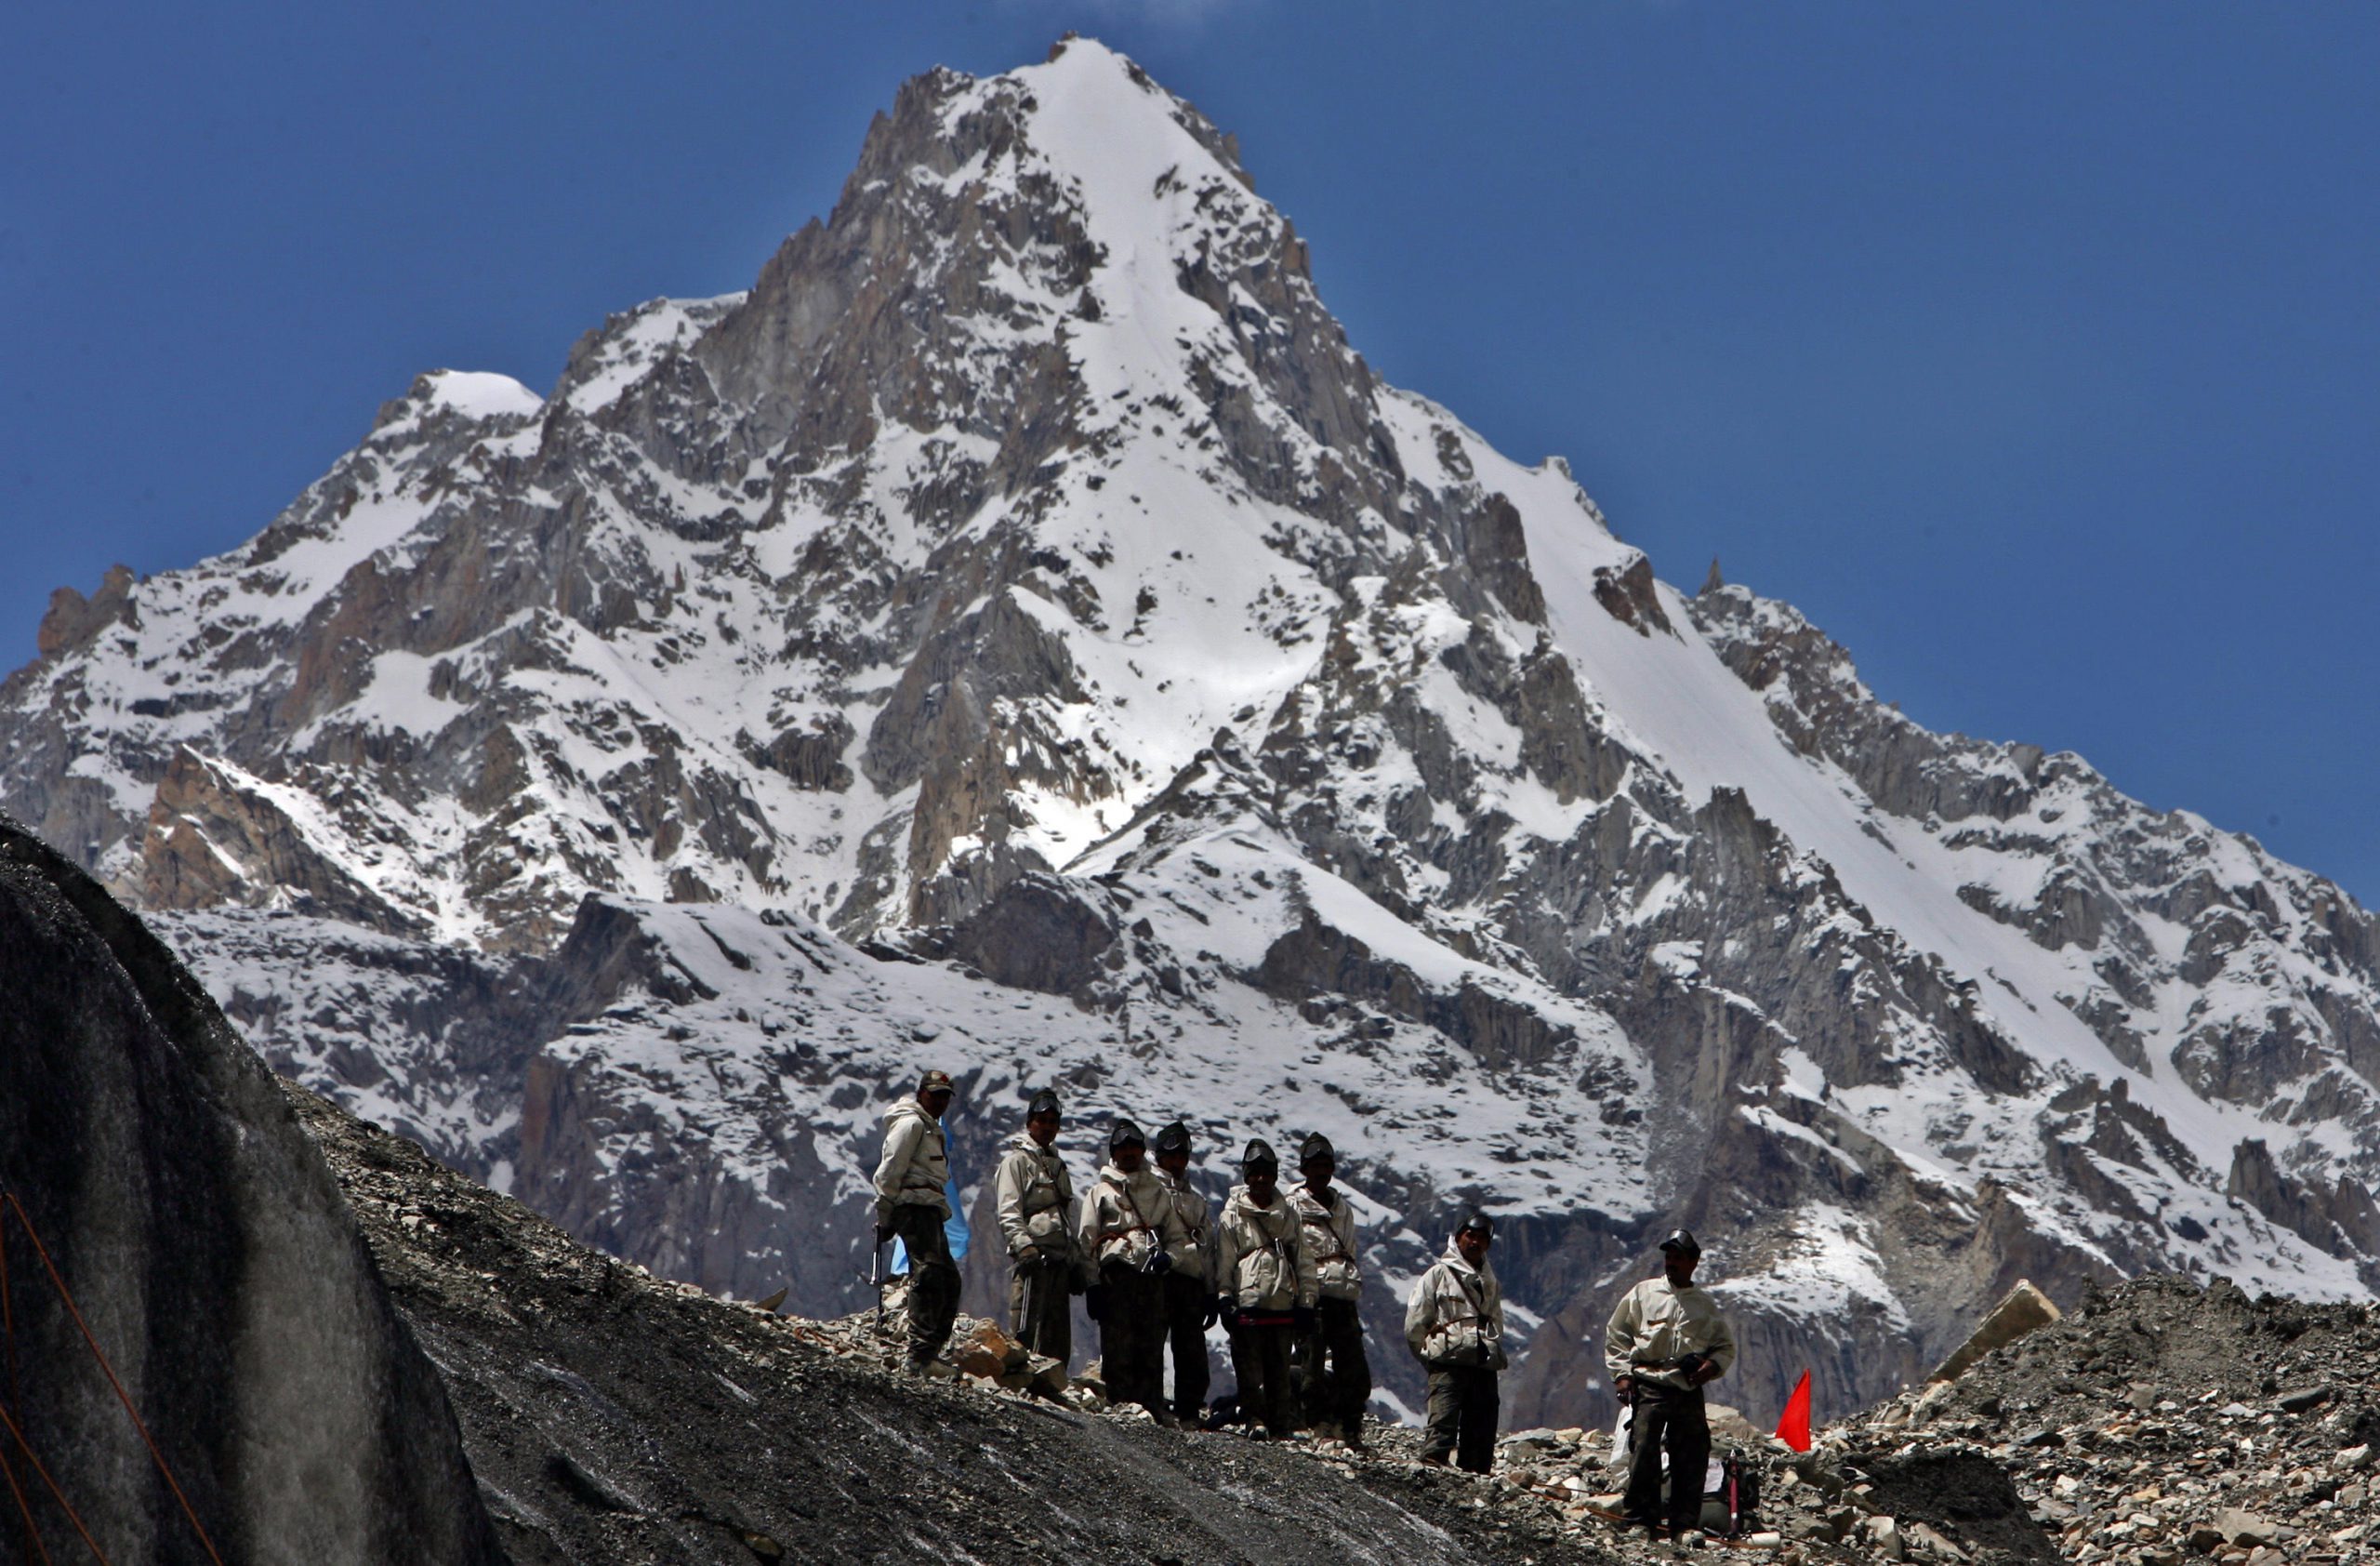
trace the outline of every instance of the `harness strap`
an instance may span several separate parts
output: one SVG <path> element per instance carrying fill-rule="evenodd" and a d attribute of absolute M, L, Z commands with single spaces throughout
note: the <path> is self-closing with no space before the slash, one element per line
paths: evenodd
<path fill-rule="evenodd" d="M 1146 1232 L 1155 1235 L 1159 1232 L 1157 1227 L 1149 1223 L 1134 1200 L 1128 1184 L 1119 1183 L 1102 1174 L 1102 1182 L 1114 1191 L 1136 1222 L 1123 1228 L 1103 1229 L 1097 1243 L 1104 1246 L 1113 1240 L 1128 1237 L 1135 1233 Z"/>

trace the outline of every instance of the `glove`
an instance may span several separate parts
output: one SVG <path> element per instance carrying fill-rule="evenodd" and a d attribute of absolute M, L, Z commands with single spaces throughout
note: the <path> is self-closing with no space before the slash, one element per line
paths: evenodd
<path fill-rule="evenodd" d="M 1635 1381 L 1632 1375 L 1620 1375 L 1614 1383 L 1614 1391 L 1617 1396 L 1623 1399 L 1632 1397 L 1635 1389 Z"/>
<path fill-rule="evenodd" d="M 1317 1325 L 1318 1314 L 1316 1307 L 1302 1305 L 1293 1307 L 1291 1313 L 1293 1330 L 1301 1334 L 1312 1333 Z"/>
<path fill-rule="evenodd" d="M 1021 1267 L 1028 1267 L 1037 1265 L 1042 1260 L 1042 1253 L 1038 1245 L 1027 1244 L 1015 1254 L 1014 1260 L 1015 1264 Z"/>
<path fill-rule="evenodd" d="M 1162 1276 L 1170 1273 L 1173 1268 L 1173 1261 L 1169 1252 L 1159 1249 L 1152 1254 L 1147 1269 L 1152 1276 Z"/>
<path fill-rule="evenodd" d="M 1231 1294 L 1219 1294 L 1212 1303 L 1213 1319 L 1219 1319 L 1228 1330 L 1237 1330 L 1239 1323 L 1236 1301 Z"/>
<path fill-rule="evenodd" d="M 1201 1321 L 1201 1331 L 1210 1329 L 1217 1323 L 1227 1306 L 1227 1296 L 1218 1295 L 1210 1298 L 1207 1302 Z"/>
<path fill-rule="evenodd" d="M 1708 1377 L 1706 1374 L 1711 1368 L 1708 1357 L 1699 1352 L 1691 1352 L 1678 1359 L 1675 1368 L 1683 1374 L 1689 1387 L 1701 1385 Z"/>
<path fill-rule="evenodd" d="M 1084 1295 L 1086 1312 L 1092 1321 L 1103 1321 L 1107 1291 L 1104 1284 L 1091 1284 L 1086 1288 Z"/>

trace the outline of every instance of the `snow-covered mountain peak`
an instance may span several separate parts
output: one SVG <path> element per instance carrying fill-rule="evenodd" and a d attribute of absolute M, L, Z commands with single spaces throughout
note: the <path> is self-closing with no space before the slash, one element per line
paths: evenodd
<path fill-rule="evenodd" d="M 1380 383 L 1317 299 L 1295 232 L 1250 186 L 1229 139 L 1111 49 L 1074 39 L 1044 63 L 986 79 L 929 72 L 878 118 L 834 213 L 789 236 L 744 293 L 628 309 L 582 338 L 548 398 L 494 376 L 430 374 L 249 545 L 191 568 L 58 595 L 33 663 L 7 679 L 0 800 L 161 917 L 275 1057 L 628 1254 L 739 1290 L 788 1267 L 811 1309 L 835 1307 L 852 1269 L 814 1245 L 817 1226 L 856 1211 L 864 1129 L 898 1080 L 930 1059 L 961 1074 L 959 1161 L 970 1189 L 1030 1084 L 1056 1081 L 1086 1119 L 1121 1111 L 1287 1140 L 1319 1126 L 1342 1143 L 1382 1281 L 1409 1273 L 1461 1204 L 1507 1214 L 1506 1283 L 1540 1334 L 1516 1403 L 1571 1418 L 1597 1300 L 1648 1228 L 1677 1221 L 1726 1237 L 1722 1285 L 1774 1344 L 1818 1342 L 1859 1393 L 1914 1370 L 2005 1283 L 2175 1267 L 2339 1294 L 2380 1283 L 2380 926 L 2335 888 L 2190 816 L 2144 809 L 2073 757 L 1931 734 L 1873 698 L 1840 649 L 1790 608 L 1724 586 L 1687 599 L 1612 533 L 1560 458 L 1516 464 L 1437 405 Z"/>

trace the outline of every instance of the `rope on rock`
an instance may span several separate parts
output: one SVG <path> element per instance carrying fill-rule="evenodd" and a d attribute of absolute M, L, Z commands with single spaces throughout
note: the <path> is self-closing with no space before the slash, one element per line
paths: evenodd
<path fill-rule="evenodd" d="M 4 1411 L 0 1411 L 0 1424 L 16 1441 L 35 1472 L 47 1487 L 91 1553 L 104 1566 L 110 1566 L 108 1559 L 54 1480 L 41 1463 L 15 1421 Z M 10 1481 L 12 1491 L 17 1488 L 12 1476 Z M 42 1552 L 45 1559 L 48 1559 L 46 1547 Z M 19 1492 L 20 1504 L 23 1506 L 23 1497 Z M 31 1526 L 30 1511 L 26 1519 Z"/>
<path fill-rule="evenodd" d="M 5 1240 L 5 1227 L 0 1227 L 0 1339 L 5 1341 L 9 1382 L 8 1409 L 22 1410 L 21 1390 L 19 1381 L 13 1318 L 13 1300 Z M 46 1566 L 55 1566 L 5 1450 L 0 1452 L 0 1479 L 5 1479 L 17 1506 L 31 1550 Z"/>
<path fill-rule="evenodd" d="M 143 1421 L 76 1304 L 20 1201 L 12 1191 L 0 1191 L 7 1211 L 0 1213 L 0 1254 L 5 1254 L 6 1218 L 11 1212 L 32 1244 L 57 1292 L 195 1533 L 214 1566 L 225 1565 L 149 1428 Z M 95 1554 L 104 1563 L 106 1559 L 35 1456 L 12 1419 L 7 1427 Z M 7 1327 L 12 1373 L 14 1364 L 13 1316 Z"/>
<path fill-rule="evenodd" d="M 32 1515 L 30 1505 L 14 1476 L 13 1469 L 7 1462 L 4 1454 L 0 1454 L 0 1478 L 6 1479 L 11 1494 L 15 1500 L 24 1525 L 29 1544 L 45 1566 L 55 1566 Z"/>

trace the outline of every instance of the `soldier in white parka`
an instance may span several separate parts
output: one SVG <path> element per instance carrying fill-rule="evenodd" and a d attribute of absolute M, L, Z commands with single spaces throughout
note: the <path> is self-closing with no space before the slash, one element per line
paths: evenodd
<path fill-rule="evenodd" d="M 1083 1286 L 1086 1266 L 1078 1250 L 1075 1192 L 1054 1142 L 1062 1125 L 1061 1105 L 1054 1092 L 1044 1089 L 1029 1102 L 1025 1126 L 1006 1143 L 995 1174 L 996 1213 L 1012 1266 L 1011 1324 L 1017 1338 L 1028 1349 L 1068 1365 L 1071 1352 L 1071 1299 Z"/>
<path fill-rule="evenodd" d="M 1491 1470 L 1500 1404 L 1497 1376 L 1507 1365 L 1501 1289 L 1487 1258 L 1493 1236 L 1492 1221 L 1484 1214 L 1474 1213 L 1451 1235 L 1446 1252 L 1418 1281 L 1408 1302 L 1405 1324 L 1408 1345 L 1430 1373 L 1423 1462 L 1444 1466 L 1451 1456 L 1457 1466 L 1480 1474 Z"/>
<path fill-rule="evenodd" d="M 954 1095 L 951 1078 L 941 1070 L 925 1071 L 916 1095 L 895 1106 L 884 1116 L 884 1141 L 875 1177 L 877 1246 L 897 1236 L 902 1241 L 912 1277 L 907 1293 L 908 1371 L 923 1374 L 945 1345 L 954 1324 L 959 1292 L 959 1274 L 944 1228 L 950 1211 L 945 1190 L 950 1176 L 943 1119 Z"/>

